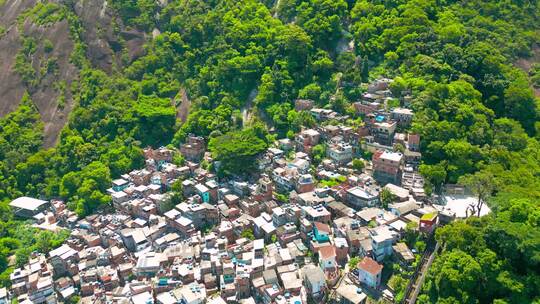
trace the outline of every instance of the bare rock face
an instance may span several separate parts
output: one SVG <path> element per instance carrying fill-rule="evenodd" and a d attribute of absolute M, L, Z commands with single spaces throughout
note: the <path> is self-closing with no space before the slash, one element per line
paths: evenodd
<path fill-rule="evenodd" d="M 29 93 L 40 113 L 44 123 L 45 147 L 53 147 L 73 107 L 73 99 L 70 85 L 79 78 L 79 69 L 69 61 L 75 44 L 70 37 L 68 20 L 46 25 L 37 25 L 27 20 L 22 27 L 25 33 L 20 33 L 17 18 L 25 11 L 32 8 L 38 0 L 7 0 L 0 8 L 0 27 L 5 30 L 0 32 L 0 117 L 16 109 L 25 91 Z M 93 67 L 98 68 L 110 74 L 116 66 L 121 68 L 123 61 L 131 62 L 144 53 L 143 46 L 147 36 L 144 32 L 134 29 L 125 29 L 119 18 L 116 18 L 114 12 L 105 0 L 55 0 L 70 8 L 78 17 L 83 27 L 82 40 L 87 46 L 86 55 Z M 30 56 L 29 60 L 36 73 L 36 82 L 32 85 L 25 83 L 15 69 L 16 57 L 21 48 L 24 37 L 30 37 L 36 41 L 37 47 L 36 52 Z M 43 68 L 49 60 L 55 60 L 57 67 L 54 72 L 44 73 Z M 53 44 L 52 50 L 45 50 L 44 42 Z M 127 56 L 121 56 L 126 49 Z"/>
<path fill-rule="evenodd" d="M 69 89 L 73 80 L 78 77 L 77 67 L 70 63 L 70 57 L 74 44 L 69 37 L 69 26 L 66 20 L 46 26 L 39 26 L 27 21 L 22 26 L 23 33 L 19 32 L 21 28 L 17 24 L 17 17 L 23 12 L 36 4 L 35 0 L 14 0 L 8 1 L 0 8 L 1 24 L 6 30 L 4 36 L 0 38 L 0 99 L 0 115 L 2 116 L 16 109 L 25 91 L 29 93 L 41 116 L 44 123 L 44 147 L 49 147 L 54 145 L 72 107 L 72 97 Z M 35 72 L 35 85 L 25 84 L 15 69 L 16 57 L 21 47 L 24 36 L 35 40 L 37 45 L 36 51 L 28 59 Z M 56 68 L 52 71 L 47 73 L 43 71 L 49 60 L 55 61 Z M 50 40 L 53 49 L 45 51 L 43 43 Z"/>
<path fill-rule="evenodd" d="M 114 12 L 106 0 L 78 0 L 73 6 L 73 10 L 78 16 L 85 30 L 82 37 L 87 46 L 87 56 L 93 66 L 110 73 L 115 65 L 122 66 L 122 49 L 126 48 L 128 56 L 128 64 L 143 54 L 143 45 L 145 41 L 145 33 L 136 29 L 125 29 L 120 18 L 116 18 Z"/>
<path fill-rule="evenodd" d="M 57 68 L 56 72 L 42 75 L 39 84 L 35 87 L 27 88 L 35 104 L 41 115 L 41 118 L 44 123 L 44 146 L 49 147 L 54 146 L 61 130 L 67 121 L 68 116 L 73 106 L 73 100 L 71 92 L 71 84 L 78 78 L 79 72 L 76 66 L 70 62 L 70 57 L 74 47 L 74 43 L 69 37 L 69 26 L 68 22 L 64 20 L 47 27 L 38 26 L 29 22 L 25 22 L 25 33 L 37 41 L 48 41 L 52 42 L 53 48 L 47 55 L 42 44 L 38 48 L 37 52 L 32 56 L 32 63 L 35 70 L 39 70 L 46 65 L 46 60 L 53 58 L 57 63 Z"/>
<path fill-rule="evenodd" d="M 21 46 L 19 35 L 17 28 L 17 17 L 25 10 L 32 7 L 36 1 L 28 1 L 19 0 L 15 1 L 7 1 L 0 8 L 0 26 L 5 29 L 5 33 L 0 38 L 0 117 L 16 109 L 25 90 L 19 75 L 14 71 L 15 61 L 15 57 Z"/>
<path fill-rule="evenodd" d="M 108 37 L 113 37 L 113 17 L 109 9 L 105 0 L 96 0 L 94 1 L 78 1 L 74 6 L 74 10 L 82 24 L 85 30 L 82 36 L 88 47 L 87 50 L 87 57 L 94 66 L 104 70 L 110 72 L 112 67 L 114 51 L 111 49 Z"/>
<path fill-rule="evenodd" d="M 126 41 L 126 46 L 128 53 L 128 59 L 129 59 L 128 63 L 132 62 L 144 54 L 144 48 L 143 48 L 146 36 L 144 32 L 134 29 L 129 30 L 123 30 L 120 34 Z"/>

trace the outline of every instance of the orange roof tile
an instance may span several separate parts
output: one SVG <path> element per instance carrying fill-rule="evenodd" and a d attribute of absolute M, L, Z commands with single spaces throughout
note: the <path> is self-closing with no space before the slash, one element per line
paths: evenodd
<path fill-rule="evenodd" d="M 330 234 L 331 230 L 329 225 L 319 222 L 314 222 L 314 224 L 318 231 L 322 232 L 326 232 L 326 233 Z"/>
<path fill-rule="evenodd" d="M 376 275 L 382 271 L 383 267 L 384 266 L 377 263 L 377 262 L 372 259 L 368 257 L 364 257 L 364 259 L 363 260 L 359 262 L 358 267 L 360 269 L 370 273 L 373 275 Z"/>
<path fill-rule="evenodd" d="M 335 247 L 334 245 L 328 245 L 330 246 L 326 246 L 319 248 L 319 256 L 324 259 L 328 259 L 336 256 L 336 252 Z"/>

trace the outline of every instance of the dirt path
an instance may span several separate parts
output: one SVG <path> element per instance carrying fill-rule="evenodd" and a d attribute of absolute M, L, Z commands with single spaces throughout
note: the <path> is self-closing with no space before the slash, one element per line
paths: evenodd
<path fill-rule="evenodd" d="M 277 11 L 278 8 L 281 2 L 281 0 L 277 0 L 275 5 L 274 6 L 274 12 L 273 17 L 275 18 L 279 18 Z"/>
<path fill-rule="evenodd" d="M 531 68 L 534 63 L 540 63 L 540 46 L 535 46 L 532 52 L 532 56 L 528 58 L 520 58 L 513 64 L 517 67 L 521 69 L 526 73 L 528 74 Z M 531 86 L 533 90 L 536 97 L 540 97 L 540 88 L 535 88 Z"/>
<path fill-rule="evenodd" d="M 174 102 L 174 106 L 176 107 L 177 111 L 177 119 L 180 119 L 183 123 L 187 120 L 189 113 L 191 105 L 191 102 L 187 94 L 186 89 L 182 88 L 175 99 L 173 100 Z M 180 104 L 176 104 L 178 103 L 178 97 L 180 97 Z"/>
<path fill-rule="evenodd" d="M 252 114 L 253 116 L 252 109 L 254 100 L 258 93 L 258 92 L 257 88 L 253 88 L 255 89 L 252 89 L 248 96 L 246 103 L 242 106 L 241 110 L 242 116 L 242 126 L 246 128 L 246 123 L 250 120 L 251 116 Z"/>
<path fill-rule="evenodd" d="M 337 55 L 344 53 L 344 52 L 352 50 L 354 46 L 354 42 L 353 40 L 349 40 L 345 38 L 345 35 L 343 35 L 341 39 L 338 42 L 336 46 L 336 51 L 335 49 Z"/>

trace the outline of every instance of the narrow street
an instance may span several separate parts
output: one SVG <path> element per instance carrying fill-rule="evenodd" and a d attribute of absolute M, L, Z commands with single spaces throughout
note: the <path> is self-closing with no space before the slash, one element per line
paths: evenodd
<path fill-rule="evenodd" d="M 411 278 L 411 282 L 408 286 L 403 301 L 400 303 L 409 304 L 414 304 L 421 290 L 422 285 L 434 259 L 439 248 L 440 244 L 438 242 L 433 246 L 428 246 L 423 256 L 419 266 L 414 274 Z"/>

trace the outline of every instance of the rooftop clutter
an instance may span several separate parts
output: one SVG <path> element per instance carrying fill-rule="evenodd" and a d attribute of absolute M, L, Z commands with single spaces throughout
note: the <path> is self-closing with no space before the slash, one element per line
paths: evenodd
<path fill-rule="evenodd" d="M 144 149 L 145 166 L 115 178 L 108 190 L 114 212 L 94 214 L 81 219 L 66 209 L 64 202 L 20 198 L 10 203 L 15 213 L 31 219 L 42 229 L 69 229 L 71 233 L 65 243 L 47 255 L 34 254 L 28 264 L 15 270 L 11 277 L 10 295 L 20 301 L 29 300 L 35 303 L 52 303 L 80 295 L 82 303 L 106 302 L 159 303 L 249 302 L 259 298 L 266 303 L 307 303 L 308 298 L 323 299 L 344 274 L 343 269 L 352 259 L 359 259 L 350 272 L 358 286 L 381 287 L 382 262 L 392 258 L 405 267 L 410 267 L 419 251 L 412 252 L 407 237 L 410 230 L 430 234 L 438 224 L 438 210 L 424 197 L 422 179 L 418 172 L 420 138 L 417 134 L 397 133 L 410 124 L 414 113 L 407 108 L 389 108 L 386 104 L 391 96 L 387 88 L 389 81 L 382 79 L 373 84 L 354 108 L 365 117 L 362 125 L 348 125 L 331 111 L 316 109 L 306 100 L 298 101 L 296 106 L 309 111 L 319 121 L 337 122 L 302 130 L 291 139 L 280 139 L 257 158 L 258 175 L 245 178 L 234 176 L 219 179 L 209 168 L 214 161 L 206 149 L 205 139 L 190 135 L 178 150 L 170 148 Z M 346 283 L 336 288 L 341 297 L 365 301 L 365 293 L 354 294 Z M 178 152 L 184 161 L 178 163 Z"/>

